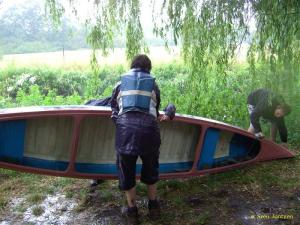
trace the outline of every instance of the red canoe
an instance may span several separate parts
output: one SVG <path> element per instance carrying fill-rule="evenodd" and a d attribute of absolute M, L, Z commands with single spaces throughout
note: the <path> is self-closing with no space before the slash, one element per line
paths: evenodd
<path fill-rule="evenodd" d="M 101 179 L 117 179 L 114 144 L 115 128 L 110 118 L 110 108 L 94 106 L 60 106 L 58 107 L 26 107 L 0 110 L 0 167 L 26 172 L 58 176 Z M 174 121 L 160 123 L 162 143 L 160 150 L 160 178 L 175 178 L 197 176 L 205 174 L 221 172 L 262 161 L 284 158 L 294 157 L 294 153 L 283 147 L 266 139 L 258 140 L 251 134 L 240 128 L 216 121 L 198 117 L 177 114 Z M 139 174 L 141 167 L 139 160 L 136 173 Z"/>

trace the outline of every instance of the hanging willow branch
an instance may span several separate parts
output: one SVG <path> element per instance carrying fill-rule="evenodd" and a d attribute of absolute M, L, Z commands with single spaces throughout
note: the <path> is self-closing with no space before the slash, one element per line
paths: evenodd
<path fill-rule="evenodd" d="M 220 72 L 224 73 L 230 59 L 232 58 L 237 47 L 237 43 L 240 42 L 241 36 L 249 31 L 243 15 L 244 9 L 244 5 L 234 1 L 231 1 L 227 3 L 223 1 L 204 1 L 200 3 L 197 1 L 184 1 L 184 5 L 177 6 L 177 1 L 169 1 L 168 9 L 170 24 L 176 24 L 174 34 L 181 38 L 184 58 L 186 62 L 188 62 L 196 75 L 200 76 L 200 74 L 205 77 L 204 73 L 208 68 L 212 68 L 216 65 Z M 175 10 L 181 7 L 182 14 L 185 16 L 177 17 L 173 10 Z M 167 20 L 164 24 L 168 24 Z"/>
<path fill-rule="evenodd" d="M 61 18 L 63 15 L 65 11 L 64 7 L 55 0 L 46 0 L 46 14 L 48 11 L 51 16 L 53 22 L 55 26 L 59 26 L 61 23 Z"/>
<path fill-rule="evenodd" d="M 154 29 L 154 33 L 166 40 L 171 33 L 175 42 L 181 45 L 184 59 L 191 69 L 192 73 L 191 80 L 202 81 L 208 80 L 206 72 L 216 67 L 220 78 L 224 77 L 228 67 L 234 58 L 236 51 L 242 43 L 246 42 L 250 44 L 248 55 L 251 71 L 255 75 L 255 64 L 261 62 L 269 65 L 271 73 L 266 84 L 274 88 L 279 85 L 286 86 L 291 82 L 295 81 L 299 75 L 300 49 L 299 45 L 300 33 L 300 0 L 276 0 L 272 1 L 262 0 L 175 0 L 151 0 Z M 87 2 L 94 5 L 95 9 L 88 23 L 89 30 L 88 41 L 93 49 L 101 49 L 105 54 L 113 47 L 114 39 L 118 34 L 126 35 L 126 54 L 128 59 L 143 50 L 147 51 L 146 45 L 144 41 L 143 31 L 140 21 L 141 5 L 139 0 L 96 0 Z M 58 21 L 64 10 L 56 0 L 46 0 L 48 10 L 55 21 Z M 70 4 L 75 8 L 79 6 L 76 0 L 70 0 Z M 256 26 L 256 30 L 250 31 L 251 26 Z"/>
<path fill-rule="evenodd" d="M 296 84 L 297 75 L 299 79 L 300 64 L 299 66 L 300 58 L 300 1 L 293 0 L 295 1 L 254 1 L 252 5 L 253 8 L 256 13 L 257 30 L 251 42 L 251 51 L 257 52 L 259 55 L 259 60 L 265 63 L 269 64 L 271 72 L 272 72 L 276 83 L 272 81 L 267 82 L 267 86 L 271 86 L 275 89 L 281 88 L 275 85 L 280 82 L 282 88 L 290 88 Z"/>
<path fill-rule="evenodd" d="M 133 0 L 129 1 L 125 0 L 96 0 L 92 2 L 86 2 L 86 4 L 94 4 L 94 10 L 90 13 L 91 17 L 87 19 L 87 25 L 89 32 L 87 39 L 88 42 L 94 51 L 93 54 L 95 54 L 95 50 L 100 49 L 105 56 L 111 49 L 113 49 L 114 41 L 118 34 L 123 34 L 125 31 L 126 39 L 126 54 L 128 59 L 130 59 L 142 50 L 147 51 L 146 45 L 143 39 L 143 30 L 140 21 L 140 4 L 139 0 Z M 60 14 L 62 7 L 58 0 L 46 0 L 46 8 L 55 22 L 59 22 Z M 80 1 L 70 0 L 70 4 L 75 10 L 73 11 L 77 12 L 76 8 L 80 7 Z"/>

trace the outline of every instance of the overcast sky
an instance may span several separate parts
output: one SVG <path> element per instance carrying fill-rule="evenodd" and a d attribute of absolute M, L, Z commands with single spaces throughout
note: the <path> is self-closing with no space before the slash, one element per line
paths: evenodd
<path fill-rule="evenodd" d="M 141 8 L 141 23 L 143 27 L 144 31 L 145 38 L 151 39 L 155 39 L 159 40 L 160 38 L 155 37 L 153 33 L 152 12 L 151 0 L 141 0 L 142 7 Z M 84 24 L 85 20 L 90 17 L 93 11 L 93 2 L 95 1 L 87 1 L 73 0 L 76 2 L 78 13 L 80 19 L 82 24 Z M 29 4 L 33 2 L 36 4 L 40 4 L 44 9 L 45 5 L 45 0 L 0 0 L 0 2 L 3 1 L 0 5 L 0 15 L 7 9 L 10 7 L 20 5 Z M 65 16 L 70 19 L 75 23 L 78 24 L 78 20 L 75 19 L 74 14 L 72 14 L 72 10 L 69 3 L 69 0 L 63 0 L 61 1 L 66 9 Z M 157 6 L 160 4 L 161 0 L 155 0 Z"/>
<path fill-rule="evenodd" d="M 141 1 L 142 6 L 141 9 L 141 22 L 145 28 L 149 27 L 152 23 L 152 14 L 151 1 L 147 0 L 143 0 L 145 1 Z M 30 2 L 33 2 L 41 4 L 44 8 L 45 4 L 45 0 L 0 0 L 0 14 L 8 8 L 14 6 L 22 4 L 30 4 Z M 77 8 L 79 16 L 82 19 L 90 17 L 93 6 L 93 1 L 75 1 L 78 6 Z M 72 11 L 71 13 L 71 8 L 69 2 L 69 0 L 62 0 L 62 2 L 66 9 L 66 15 L 71 18 Z"/>

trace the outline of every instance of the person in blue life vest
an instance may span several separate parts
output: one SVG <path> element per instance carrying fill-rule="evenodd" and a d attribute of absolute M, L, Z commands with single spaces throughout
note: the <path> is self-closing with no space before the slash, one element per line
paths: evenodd
<path fill-rule="evenodd" d="M 142 161 L 141 176 L 140 180 L 147 185 L 148 193 L 148 206 L 150 219 L 157 219 L 160 215 L 160 207 L 156 195 L 157 189 L 156 184 L 159 179 L 159 149 L 161 142 L 159 126 L 157 121 L 167 121 L 174 118 L 176 109 L 174 105 L 170 104 L 166 107 L 164 115 L 159 116 L 160 98 L 160 91 L 154 79 L 150 73 L 152 67 L 150 59 L 145 55 L 141 54 L 134 57 L 131 64 L 131 69 L 126 73 L 121 76 L 121 80 L 116 86 L 113 91 L 111 100 L 112 118 L 116 126 L 116 138 L 115 143 L 117 159 L 116 161 L 119 179 L 119 189 L 125 192 L 127 203 L 127 207 L 123 208 L 122 213 L 128 223 L 133 224 L 138 224 L 138 210 L 136 204 L 136 191 L 135 187 L 136 183 L 135 177 L 136 173 L 136 161 L 139 156 Z"/>
<path fill-rule="evenodd" d="M 250 125 L 247 131 L 253 133 L 256 137 L 260 138 L 264 138 L 260 124 L 260 118 L 263 118 L 271 123 L 271 127 L 270 132 L 271 140 L 275 142 L 277 133 L 279 130 L 279 134 L 284 147 L 287 147 L 288 134 L 284 119 L 284 117 L 288 115 L 291 111 L 291 107 L 284 101 L 283 97 L 267 89 L 258 89 L 249 94 L 247 101 L 247 105 L 250 117 Z"/>

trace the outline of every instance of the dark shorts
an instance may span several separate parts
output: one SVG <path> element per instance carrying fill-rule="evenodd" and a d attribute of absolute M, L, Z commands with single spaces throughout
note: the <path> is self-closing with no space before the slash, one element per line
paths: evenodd
<path fill-rule="evenodd" d="M 161 142 L 160 133 L 157 120 L 153 116 L 138 112 L 130 112 L 121 116 L 117 119 L 116 126 L 116 137 L 115 142 L 116 150 L 119 154 L 136 155 L 143 155 L 150 154 L 154 152 L 158 152 Z"/>
<path fill-rule="evenodd" d="M 136 164 L 138 157 L 139 156 L 133 155 L 117 154 L 117 165 L 119 180 L 119 188 L 124 191 L 128 190 L 134 187 L 136 183 L 135 179 L 136 173 Z M 157 152 L 153 153 L 144 155 L 140 155 L 141 161 L 142 159 L 141 178 L 141 182 L 146 183 L 144 184 L 150 185 L 154 184 L 160 179 L 158 178 L 159 172 L 159 154 L 160 153 Z"/>

